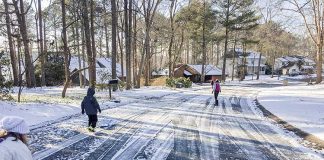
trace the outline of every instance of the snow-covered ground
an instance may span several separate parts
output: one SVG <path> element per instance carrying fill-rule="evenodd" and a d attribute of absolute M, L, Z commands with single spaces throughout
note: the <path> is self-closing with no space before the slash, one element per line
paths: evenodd
<path fill-rule="evenodd" d="M 284 76 L 271 78 L 271 77 L 267 75 L 260 76 L 260 80 L 255 80 L 256 77 L 254 76 L 252 81 L 252 76 L 247 76 L 245 80 L 240 82 L 238 81 L 232 81 L 228 79 L 225 84 L 233 86 L 237 85 L 239 87 L 248 86 L 250 91 L 255 91 L 257 98 L 263 107 L 264 107 L 272 113 L 292 125 L 308 133 L 312 134 L 321 139 L 324 140 L 324 84 L 312 85 L 308 85 L 305 79 L 305 76 L 301 76 L 303 75 L 292 77 Z M 288 80 L 288 85 L 286 86 L 283 85 L 283 80 Z M 311 75 L 312 78 L 316 77 L 316 75 Z"/>
<path fill-rule="evenodd" d="M 24 118 L 31 127 L 36 126 L 45 122 L 49 122 L 51 121 L 58 120 L 67 116 L 75 115 L 81 113 L 80 105 L 83 98 L 86 94 L 88 88 L 78 88 L 80 87 L 69 88 L 65 98 L 61 98 L 62 87 L 46 87 L 42 88 L 24 89 L 22 93 L 21 99 L 22 103 L 10 102 L 4 101 L 0 101 L 0 119 L 5 116 L 11 115 L 16 116 L 20 116 Z M 111 97 L 115 100 L 121 100 L 121 104 L 109 101 L 109 91 L 98 91 L 95 95 L 100 103 L 102 108 L 112 108 L 124 104 L 126 104 L 139 99 L 148 99 L 158 97 L 176 92 L 174 90 L 166 89 L 163 87 L 142 87 L 144 88 L 120 92 L 121 91 L 113 92 Z M 17 99 L 17 89 L 15 87 L 13 97 Z"/>
<path fill-rule="evenodd" d="M 291 124 L 296 127 L 307 132 L 312 134 L 324 140 L 324 84 L 317 85 L 313 85 L 299 84 L 300 85 L 285 86 L 269 88 L 260 90 L 258 97 L 259 101 L 264 107 L 275 115 Z"/>
<path fill-rule="evenodd" d="M 292 134 L 284 131 L 272 122 L 265 118 L 253 104 L 253 100 L 257 96 L 262 105 L 279 117 L 302 129 L 309 129 L 314 135 L 324 132 L 321 117 L 324 96 L 323 93 L 324 85 L 307 86 L 306 82 L 290 81 L 288 86 L 283 86 L 283 77 L 269 78 L 269 76 L 261 76 L 260 80 L 251 80 L 253 77 L 247 77 L 245 81 L 232 81 L 228 80 L 222 86 L 222 92 L 219 98 L 220 105 L 215 107 L 209 84 L 203 86 L 195 85 L 189 89 L 171 89 L 164 87 L 146 87 L 120 92 L 113 92 L 113 99 L 120 100 L 120 104 L 109 100 L 108 91 L 98 91 L 95 95 L 104 111 L 99 116 L 98 132 L 94 135 L 86 131 L 85 127 L 87 118 L 80 114 L 80 104 L 87 91 L 78 87 L 68 89 L 66 98 L 61 98 L 62 87 L 50 87 L 30 89 L 25 89 L 22 95 L 22 103 L 0 101 L 0 118 L 7 115 L 18 115 L 24 117 L 32 127 L 30 147 L 36 159 L 86 159 L 90 157 L 100 157 L 104 159 L 177 159 L 181 157 L 197 159 L 307 159 L 322 159 L 323 155 L 318 155 L 300 144 L 300 139 Z"/>

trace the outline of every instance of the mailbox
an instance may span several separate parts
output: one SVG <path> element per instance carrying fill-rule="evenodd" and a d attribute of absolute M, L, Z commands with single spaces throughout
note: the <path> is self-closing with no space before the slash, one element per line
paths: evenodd
<path fill-rule="evenodd" d="M 118 84 L 118 79 L 111 79 L 113 80 L 109 80 L 108 84 L 110 85 L 114 84 Z"/>

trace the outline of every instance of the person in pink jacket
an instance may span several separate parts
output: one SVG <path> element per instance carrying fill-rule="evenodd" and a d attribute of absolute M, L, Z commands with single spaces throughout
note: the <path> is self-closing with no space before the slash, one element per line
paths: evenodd
<path fill-rule="evenodd" d="M 24 119 L 19 117 L 13 116 L 6 116 L 0 120 L 0 160 L 32 160 L 33 158 L 30 150 L 28 149 L 27 144 L 27 134 L 30 132 L 27 124 Z"/>
<path fill-rule="evenodd" d="M 218 96 L 220 91 L 221 93 L 221 89 L 220 84 L 218 79 L 216 79 L 216 80 L 211 82 L 212 88 L 212 92 L 214 95 L 215 101 L 215 105 L 218 105 Z"/>

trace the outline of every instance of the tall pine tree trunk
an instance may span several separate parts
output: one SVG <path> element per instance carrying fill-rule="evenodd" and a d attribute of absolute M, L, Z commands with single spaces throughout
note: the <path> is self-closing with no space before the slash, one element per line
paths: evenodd
<path fill-rule="evenodd" d="M 91 0 L 90 3 L 91 7 L 90 5 L 90 19 L 91 27 L 90 25 L 91 33 L 91 41 L 92 45 L 91 43 L 92 51 L 92 62 L 91 64 L 92 72 L 91 76 L 92 76 L 91 80 L 92 78 L 91 85 L 89 86 L 95 87 L 96 79 L 96 53 L 95 36 L 94 19 L 95 18 L 94 15 L 94 6 L 95 8 L 94 0 Z"/>
<path fill-rule="evenodd" d="M 117 32 L 118 20 L 116 4 L 116 0 L 111 0 L 111 4 L 112 18 L 112 78 L 115 79 L 117 78 L 116 71 L 116 64 L 117 48 Z M 116 88 L 113 89 L 116 90 Z"/>
<path fill-rule="evenodd" d="M 10 58 L 12 70 L 14 83 L 15 86 L 18 86 L 19 79 L 18 72 L 17 57 L 14 48 L 14 44 L 11 31 L 10 17 L 9 14 L 9 7 L 7 1 L 8 0 L 3 0 L 5 11 L 6 26 L 7 32 L 8 43 L 9 45 Z"/>
<path fill-rule="evenodd" d="M 133 65 L 133 81 L 135 88 L 139 88 L 139 86 L 137 84 L 138 69 L 137 56 L 137 41 L 136 43 L 137 39 L 137 14 L 138 13 L 134 12 L 133 24 L 134 28 L 133 39 L 132 44 L 133 42 L 133 62 L 134 60 Z"/>
<path fill-rule="evenodd" d="M 67 35 L 66 15 L 65 2 L 65 0 L 61 0 L 62 14 L 62 37 L 64 53 L 64 62 L 65 80 L 64 87 L 62 93 L 62 97 L 65 98 L 67 89 L 70 84 L 70 73 L 69 66 L 70 62 L 69 53 Z"/>
<path fill-rule="evenodd" d="M 89 74 L 89 87 L 94 87 L 95 83 L 95 78 L 94 80 L 95 74 L 94 76 L 95 72 L 94 68 L 95 66 L 95 61 L 93 58 L 93 50 L 91 44 L 91 33 L 89 24 L 88 7 L 87 0 L 82 0 L 83 12 L 83 21 L 84 25 L 85 39 L 86 50 L 88 62 L 89 70 L 88 68 Z"/>
<path fill-rule="evenodd" d="M 40 56 L 41 72 L 41 86 L 45 86 L 46 85 L 45 76 L 45 60 L 44 49 L 43 32 L 43 20 L 42 15 L 41 0 L 38 0 L 38 13 L 39 11 L 38 15 L 39 23 L 38 22 L 39 28 L 38 26 L 39 30 L 39 40 L 40 52 Z"/>
<path fill-rule="evenodd" d="M 20 32 L 22 39 L 24 47 L 25 62 L 26 68 L 25 70 L 27 87 L 30 88 L 34 87 L 36 86 L 36 82 L 34 68 L 32 61 L 32 57 L 29 49 L 29 41 L 28 37 L 26 21 L 25 14 L 24 1 L 22 0 L 19 1 L 20 6 L 18 8 L 18 1 L 14 0 L 12 1 L 15 8 L 15 11 L 19 25 Z M 20 7 L 20 11 L 19 9 Z"/>

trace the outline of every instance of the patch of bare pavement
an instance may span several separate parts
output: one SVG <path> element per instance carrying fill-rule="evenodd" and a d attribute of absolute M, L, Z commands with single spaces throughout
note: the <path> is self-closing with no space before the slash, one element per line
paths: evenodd
<path fill-rule="evenodd" d="M 203 94 L 203 92 L 191 91 L 186 92 L 180 92 L 152 99 L 148 99 L 131 103 L 115 108 L 106 110 L 100 115 L 99 124 L 100 128 L 94 133 L 87 132 L 85 128 L 86 120 L 84 116 L 76 117 L 50 125 L 44 128 L 33 131 L 31 145 L 35 159 L 46 159 L 50 160 L 57 159 L 86 159 L 90 160 L 105 159 L 127 160 L 134 159 L 151 159 L 184 160 L 193 159 L 250 160 L 260 160 L 267 159 L 271 160 L 292 159 L 304 160 L 323 159 L 310 150 L 302 146 L 293 138 L 273 124 L 255 114 L 248 102 L 248 98 L 243 96 L 236 91 L 231 94 L 221 96 L 219 106 L 214 106 L 214 101 L 210 94 Z"/>

